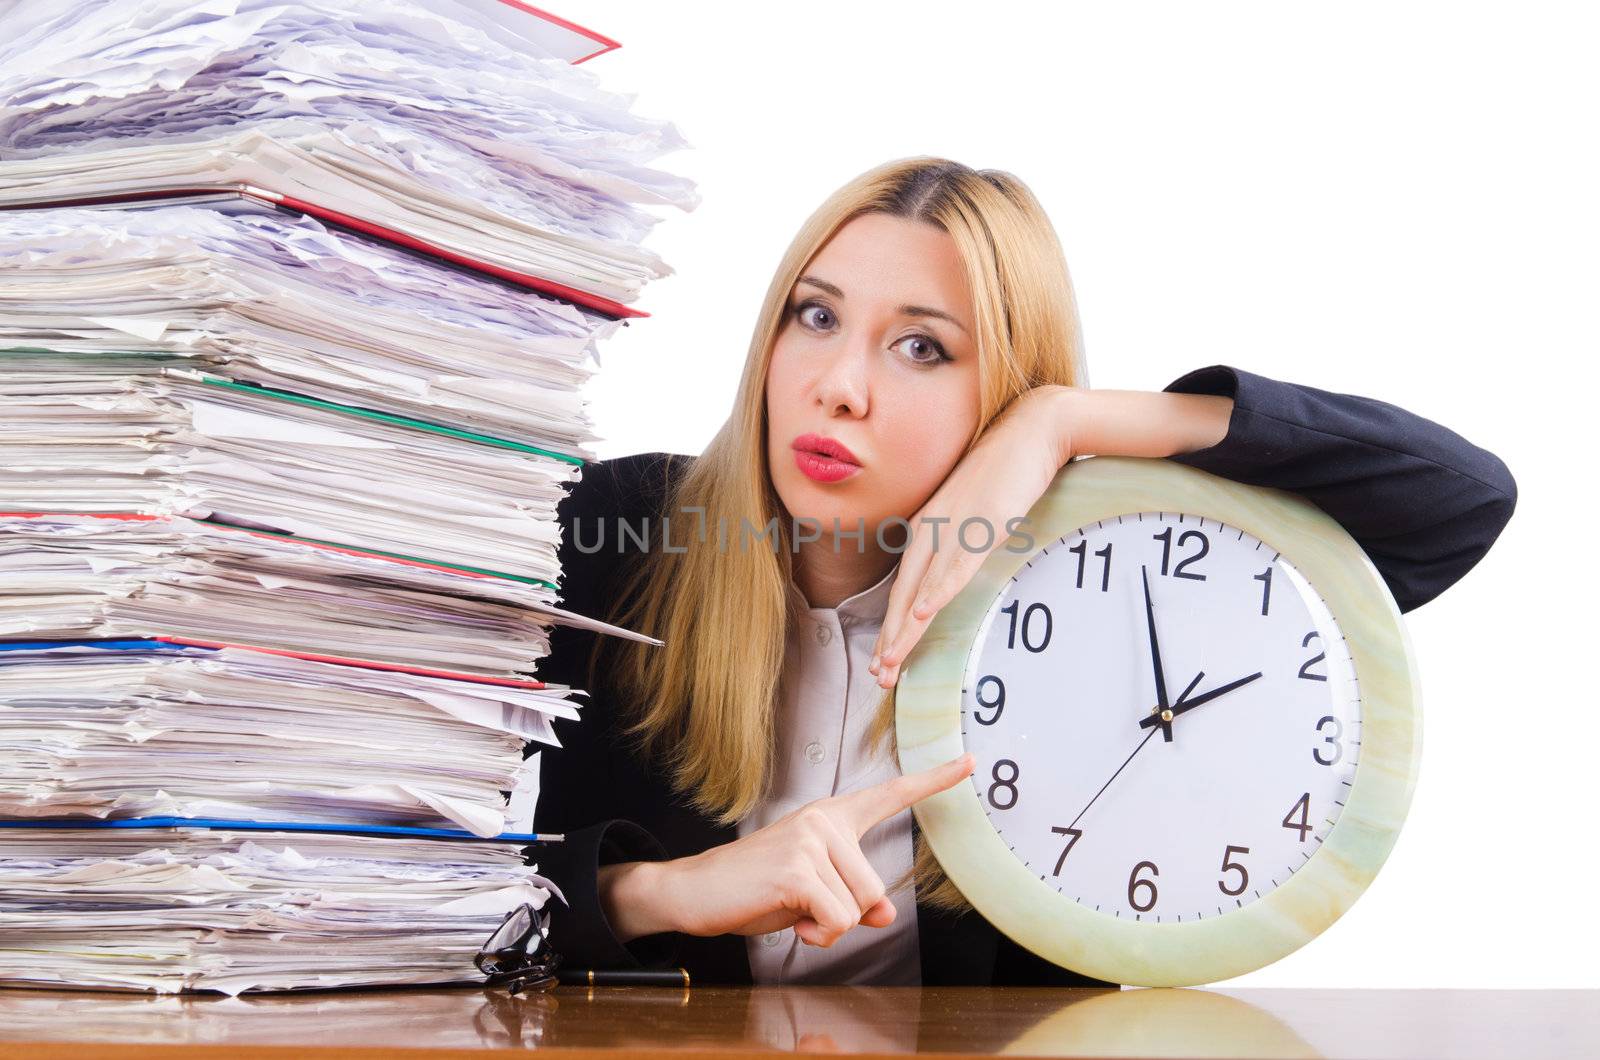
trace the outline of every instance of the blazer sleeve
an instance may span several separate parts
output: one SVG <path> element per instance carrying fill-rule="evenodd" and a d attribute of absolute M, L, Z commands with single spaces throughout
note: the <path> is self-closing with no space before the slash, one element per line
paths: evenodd
<path fill-rule="evenodd" d="M 674 962 L 678 946 L 677 936 L 671 933 L 647 936 L 624 943 L 615 936 L 598 897 L 599 867 L 622 861 L 664 860 L 668 857 L 660 842 L 639 824 L 625 819 L 608 819 L 567 832 L 563 841 L 537 848 L 532 858 L 541 874 L 558 886 L 566 899 L 566 908 L 558 908 L 551 917 L 548 942 L 554 951 L 562 956 L 562 968 L 606 970 L 670 966 Z"/>
<path fill-rule="evenodd" d="M 539 678 L 586 691 L 590 698 L 578 698 L 580 718 L 555 723 L 560 747 L 530 743 L 528 752 L 540 752 L 540 790 L 535 809 L 535 831 L 564 834 L 564 841 L 530 847 L 530 860 L 562 891 L 567 903 L 551 914 L 549 943 L 568 969 L 624 969 L 671 966 L 675 961 L 680 937 L 671 932 L 620 942 L 607 921 L 598 896 L 598 868 L 614 862 L 667 859 L 664 845 L 641 824 L 624 816 L 615 794 L 629 783 L 628 770 L 638 770 L 616 736 L 614 713 L 603 672 L 590 683 L 589 662 L 597 633 L 559 624 L 550 630 L 550 653 L 538 663 Z M 652 453 L 589 463 L 558 507 L 561 530 L 561 606 L 590 617 L 605 618 L 619 585 L 623 565 L 615 550 L 616 518 L 628 519 L 637 526 L 660 500 L 661 462 L 668 454 Z M 597 536 L 603 523 L 606 536 L 602 544 Z"/>
<path fill-rule="evenodd" d="M 1213 446 L 1167 458 L 1244 483 L 1278 488 L 1298 493 L 1328 513 L 1360 544 L 1386 582 L 1401 612 L 1411 611 L 1439 595 L 1469 571 L 1485 555 L 1511 517 L 1518 497 L 1514 479 L 1502 459 L 1441 425 L 1381 400 L 1280 381 L 1220 363 L 1191 371 L 1164 387 L 1165 392 L 1224 395 L 1235 401 L 1226 436 Z"/>

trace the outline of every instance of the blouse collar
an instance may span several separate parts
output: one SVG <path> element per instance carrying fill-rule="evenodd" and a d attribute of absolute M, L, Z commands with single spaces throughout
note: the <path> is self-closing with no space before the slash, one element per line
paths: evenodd
<path fill-rule="evenodd" d="M 876 583 L 848 597 L 833 608 L 812 607 L 797 586 L 791 581 L 789 587 L 790 597 L 802 612 L 811 614 L 815 617 L 824 615 L 831 611 L 836 612 L 841 624 L 869 623 L 880 624 L 886 613 L 888 601 L 899 566 L 898 560 Z"/>

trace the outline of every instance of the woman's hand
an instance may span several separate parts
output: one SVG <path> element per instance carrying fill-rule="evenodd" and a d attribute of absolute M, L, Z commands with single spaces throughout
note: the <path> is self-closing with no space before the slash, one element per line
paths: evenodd
<path fill-rule="evenodd" d="M 931 795 L 951 787 L 970 775 L 974 767 L 970 753 L 919 773 L 903 775 L 863 790 L 813 801 L 749 835 L 689 857 L 659 862 L 634 862 L 605 866 L 600 871 L 601 904 L 619 941 L 668 930 L 705 936 L 729 933 L 752 936 L 793 926 L 802 941 L 826 948 L 858 923 L 880 928 L 893 923 L 896 913 L 885 887 L 858 846 L 867 830 Z"/>
<path fill-rule="evenodd" d="M 991 552 L 1009 540 L 1008 520 L 1026 515 L 1060 470 L 1072 457 L 1083 454 L 1161 457 L 1198 450 L 1218 443 L 1228 435 L 1234 401 L 1227 396 L 1127 390 L 1091 390 L 1048 384 L 1023 392 L 997 417 L 911 520 L 913 540 L 901 558 L 869 669 L 884 689 L 895 684 L 903 663 L 935 615 L 966 586 Z M 959 533 L 962 522 L 977 516 L 987 521 L 993 540 L 981 524 L 967 537 L 974 549 L 965 548 Z"/>
<path fill-rule="evenodd" d="M 1008 521 L 1026 515 L 1073 453 L 1069 403 L 1080 393 L 1069 387 L 1052 385 L 1033 388 L 1019 395 L 998 415 L 938 488 L 910 520 L 913 530 L 910 544 L 901 557 L 869 668 L 884 689 L 893 686 L 901 665 L 936 613 L 962 590 L 994 549 L 1003 546 L 1010 536 Z M 983 520 L 962 537 L 961 523 L 974 518 Z"/>

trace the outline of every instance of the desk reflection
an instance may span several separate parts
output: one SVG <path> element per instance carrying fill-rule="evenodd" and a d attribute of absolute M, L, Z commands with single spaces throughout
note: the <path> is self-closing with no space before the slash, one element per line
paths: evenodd
<path fill-rule="evenodd" d="M 588 1048 L 638 1052 L 678 1049 L 872 1053 L 958 1052 L 1069 1056 L 1187 1055 L 1310 1057 L 1319 1055 L 1279 1017 L 1239 997 L 1203 990 L 1138 990 L 1043 988 L 790 987 L 727 988 L 563 987 L 549 993 L 519 996 L 471 987 L 239 996 L 157 996 L 59 991 L 0 990 L 0 1041 L 103 1042 L 199 1046 L 286 1045 L 333 1047 L 468 1049 Z"/>

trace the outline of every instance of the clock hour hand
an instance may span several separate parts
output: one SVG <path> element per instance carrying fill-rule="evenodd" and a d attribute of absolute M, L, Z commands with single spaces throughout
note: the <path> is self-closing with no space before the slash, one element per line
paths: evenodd
<path fill-rule="evenodd" d="M 1163 714 L 1170 713 L 1173 717 L 1235 690 L 1263 676 L 1262 672 L 1258 672 L 1236 680 L 1178 704 L 1160 714 L 1152 714 L 1140 720 L 1139 726 L 1147 728 L 1159 724 L 1169 723 L 1170 719 L 1163 718 Z"/>

